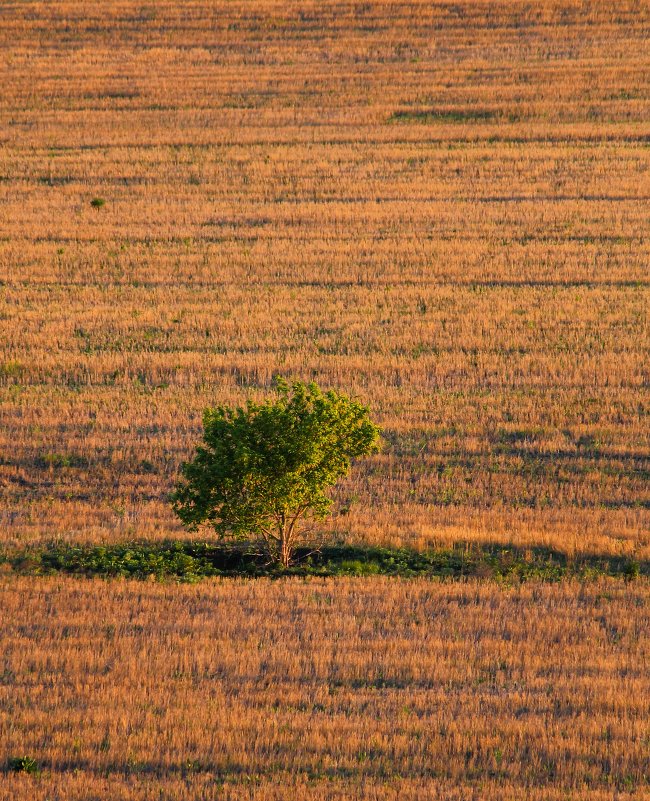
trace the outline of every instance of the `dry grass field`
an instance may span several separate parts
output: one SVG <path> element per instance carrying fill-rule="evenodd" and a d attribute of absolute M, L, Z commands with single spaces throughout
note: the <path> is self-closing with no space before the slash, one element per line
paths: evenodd
<path fill-rule="evenodd" d="M 0 602 L 6 615 L 0 678 L 0 754 L 35 754 L 43 768 L 40 776 L 0 773 L 0 800 L 5 801 L 142 801 L 150 799 L 306 799 L 489 801 L 596 801 L 650 798 L 650 638 L 650 586 L 646 581 L 524 586 L 506 591 L 488 583 L 450 584 L 377 578 L 269 582 L 220 581 L 187 586 L 50 579 L 1 579 Z"/>
<path fill-rule="evenodd" d="M 340 486 L 331 531 L 349 541 L 424 547 L 467 541 L 549 546 L 568 554 L 622 554 L 650 560 L 650 6 L 641 0 L 300 2 L 273 0 L 49 2 L 6 0 L 0 4 L 0 547 L 67 541 L 109 542 L 180 535 L 166 497 L 199 436 L 201 409 L 268 393 L 274 374 L 312 380 L 360 396 L 384 428 L 386 447 Z M 650 585 L 647 580 L 516 584 L 389 579 L 209 580 L 197 586 L 16 576 L 0 575 L 0 801 L 290 801 L 522 801 L 650 800 Z M 40 774 L 14 773 L 8 759 L 35 757 Z"/>
<path fill-rule="evenodd" d="M 101 541 L 176 534 L 166 495 L 198 435 L 202 407 L 267 391 L 274 373 L 309 378 L 356 393 L 369 403 L 387 432 L 385 454 L 361 466 L 340 492 L 342 513 L 332 527 L 349 538 L 421 546 L 468 539 L 550 544 L 563 550 L 650 555 L 650 435 L 648 398 L 650 211 L 650 8 L 644 2 L 366 2 L 232 2 L 4 2 L 0 8 L 0 399 L 0 535 L 5 543 L 37 542 L 57 537 Z"/>

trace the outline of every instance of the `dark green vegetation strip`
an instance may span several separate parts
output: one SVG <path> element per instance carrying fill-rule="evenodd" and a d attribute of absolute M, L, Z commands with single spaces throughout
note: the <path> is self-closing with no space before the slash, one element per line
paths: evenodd
<path fill-rule="evenodd" d="M 498 112 L 492 109 L 476 108 L 430 108 L 428 109 L 404 109 L 393 112 L 388 119 L 388 123 L 455 123 L 492 121 L 498 118 Z"/>
<path fill-rule="evenodd" d="M 168 579 L 194 582 L 206 577 L 360 576 L 383 575 L 401 577 L 424 577 L 453 579 L 482 578 L 505 582 L 532 580 L 557 581 L 572 577 L 586 579 L 608 576 L 630 580 L 650 573 L 650 562 L 641 562 L 629 557 L 582 555 L 572 558 L 548 548 L 523 549 L 493 545 L 459 544 L 455 548 L 418 552 L 412 550 L 359 546 L 329 546 L 312 553 L 305 548 L 298 551 L 295 565 L 287 570 L 268 564 L 262 555 L 247 547 L 192 541 L 175 540 L 163 542 L 132 542 L 102 546 L 90 545 L 52 544 L 44 548 L 1 552 L 0 563 L 18 573 L 34 575 L 67 574 L 89 576 Z"/>

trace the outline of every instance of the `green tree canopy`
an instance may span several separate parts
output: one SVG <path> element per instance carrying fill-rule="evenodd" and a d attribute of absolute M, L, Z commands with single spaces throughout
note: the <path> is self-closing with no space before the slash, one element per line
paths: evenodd
<path fill-rule="evenodd" d="M 326 517 L 333 504 L 326 491 L 351 470 L 351 460 L 378 450 L 380 429 L 369 419 L 369 409 L 355 399 L 332 390 L 323 393 L 315 383 L 287 382 L 278 378 L 275 398 L 258 403 L 249 400 L 244 407 L 219 406 L 206 409 L 203 416 L 203 443 L 197 447 L 194 459 L 182 466 L 182 477 L 172 497 L 173 507 L 186 527 L 193 531 L 203 524 L 211 526 L 220 537 L 258 541 L 272 560 L 288 567 L 296 547 L 303 542 L 310 525 Z"/>

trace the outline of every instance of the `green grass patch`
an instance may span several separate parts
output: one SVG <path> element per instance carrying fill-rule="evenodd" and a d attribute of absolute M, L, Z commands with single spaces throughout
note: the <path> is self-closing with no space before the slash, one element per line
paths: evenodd
<path fill-rule="evenodd" d="M 421 124 L 446 123 L 489 122 L 498 118 L 497 112 L 491 109 L 479 108 L 474 109 L 468 108 L 430 108 L 426 109 L 404 109 L 395 111 L 386 120 L 390 124 L 398 123 L 407 124 L 417 123 Z"/>
<path fill-rule="evenodd" d="M 650 575 L 650 564 L 627 557 L 584 555 L 570 559 L 565 554 L 546 548 L 518 549 L 511 546 L 460 544 L 452 548 L 420 552 L 408 549 L 365 546 L 326 546 L 315 552 L 299 548 L 294 566 L 286 569 L 268 563 L 263 555 L 250 546 L 183 540 L 171 540 L 162 542 L 138 541 L 107 545 L 51 544 L 45 547 L 0 551 L 0 564 L 19 574 L 48 576 L 61 573 L 82 576 L 116 577 L 194 582 L 204 578 L 220 576 L 240 577 L 329 576 L 368 576 L 423 577 L 454 580 L 476 578 L 508 583 L 531 580 L 558 581 L 568 578 L 590 579 L 606 576 L 630 580 Z"/>
<path fill-rule="evenodd" d="M 40 773 L 40 768 L 36 760 L 29 756 L 20 756 L 18 757 L 10 757 L 7 763 L 7 770 L 11 772 L 32 774 L 36 774 Z"/>

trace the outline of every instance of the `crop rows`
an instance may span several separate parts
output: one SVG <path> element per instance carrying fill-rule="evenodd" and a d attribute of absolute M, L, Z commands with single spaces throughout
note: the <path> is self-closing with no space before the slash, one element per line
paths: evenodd
<path fill-rule="evenodd" d="M 0 537 L 11 545 L 63 537 L 101 541 L 178 533 L 165 498 L 199 434 L 202 407 L 265 393 L 277 372 L 358 393 L 385 427 L 386 450 L 358 468 L 340 491 L 336 533 L 377 543 L 428 545 L 475 539 L 549 545 L 565 550 L 650 555 L 648 385 L 650 60 L 647 47 L 648 9 L 645 3 L 282 3 L 136 3 L 8 2 L 0 12 L 0 312 Z"/>
<path fill-rule="evenodd" d="M 0 772 L 0 799 L 18 801 L 175 798 L 244 799 L 514 799 L 620 799 L 648 797 L 650 678 L 647 670 L 650 597 L 646 580 L 628 586 L 620 582 L 529 584 L 505 590 L 488 583 L 447 584 L 379 578 L 268 582 L 230 580 L 183 586 L 13 577 L 0 581 L 0 602 L 4 616 L 0 692 L 0 760 L 28 756 L 36 762 L 40 775 Z"/>

